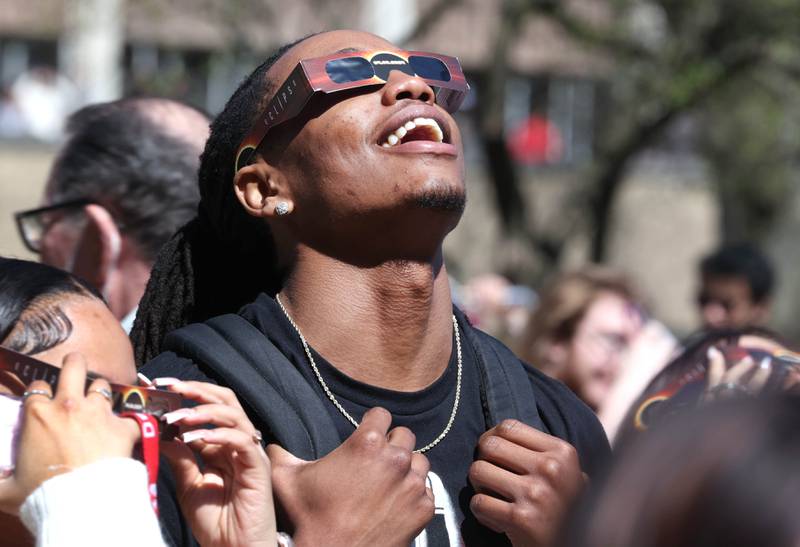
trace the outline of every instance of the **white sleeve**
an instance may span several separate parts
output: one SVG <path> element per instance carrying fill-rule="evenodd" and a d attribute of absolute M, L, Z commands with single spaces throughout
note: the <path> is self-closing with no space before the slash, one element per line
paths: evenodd
<path fill-rule="evenodd" d="M 21 520 L 37 539 L 37 547 L 73 547 L 95 547 L 112 545 L 122 547 L 145 547 L 165 545 L 161 534 L 160 527 L 149 498 L 147 472 L 143 464 L 131 458 L 115 458 L 96 462 L 54 477 L 41 484 L 25 501 L 20 509 Z"/>

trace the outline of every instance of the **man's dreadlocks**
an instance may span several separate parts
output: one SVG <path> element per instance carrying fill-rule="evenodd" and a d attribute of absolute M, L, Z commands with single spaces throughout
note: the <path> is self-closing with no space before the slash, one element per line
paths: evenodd
<path fill-rule="evenodd" d="M 166 334 L 185 325 L 225 313 L 235 313 L 242 306 L 252 301 L 259 292 L 276 293 L 280 287 L 274 242 L 266 224 L 248 215 L 238 201 L 232 189 L 235 156 L 241 141 L 263 108 L 265 96 L 271 87 L 278 84 L 267 79 L 266 73 L 274 63 L 303 38 L 279 48 L 244 80 L 211 125 L 210 135 L 202 154 L 198 176 L 201 199 L 197 216 L 182 228 L 162 248 L 156 260 L 131 333 L 137 365 L 143 364 L 161 352 L 161 345 Z"/>

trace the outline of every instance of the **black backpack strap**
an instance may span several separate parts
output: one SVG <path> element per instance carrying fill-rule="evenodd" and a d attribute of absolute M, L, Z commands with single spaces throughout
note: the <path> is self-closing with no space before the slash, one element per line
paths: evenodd
<path fill-rule="evenodd" d="M 318 459 L 342 444 L 336 428 L 321 399 L 298 370 L 260 331 L 241 316 L 230 314 L 214 318 L 204 323 L 189 325 L 166 335 L 163 348 L 192 359 L 205 372 L 234 391 L 256 426 L 297 457 L 308 460 Z"/>
<path fill-rule="evenodd" d="M 542 431 L 546 430 L 539 414 L 530 380 L 521 362 L 509 349 L 496 339 L 481 331 L 470 326 L 463 315 L 458 310 L 456 314 L 466 339 L 473 349 L 477 359 L 481 380 L 481 396 L 484 414 L 488 426 L 493 427 L 505 419 L 513 418 Z"/>

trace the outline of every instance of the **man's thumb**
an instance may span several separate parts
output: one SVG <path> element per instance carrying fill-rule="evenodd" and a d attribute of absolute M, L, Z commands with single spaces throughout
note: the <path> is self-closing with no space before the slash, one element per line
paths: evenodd
<path fill-rule="evenodd" d="M 298 466 L 306 464 L 307 462 L 295 456 L 277 444 L 269 444 L 266 449 L 267 454 L 273 467 L 280 466 Z"/>

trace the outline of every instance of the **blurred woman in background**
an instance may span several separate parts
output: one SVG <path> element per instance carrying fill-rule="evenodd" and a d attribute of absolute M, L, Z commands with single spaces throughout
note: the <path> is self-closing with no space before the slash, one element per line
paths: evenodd
<path fill-rule="evenodd" d="M 527 361 L 551 376 L 562 381 L 596 412 L 601 407 L 621 369 L 623 355 L 642 328 L 644 319 L 641 306 L 632 285 L 624 276 L 609 269 L 596 266 L 560 275 L 544 289 L 540 296 L 539 305 L 532 315 L 520 354 Z"/>

